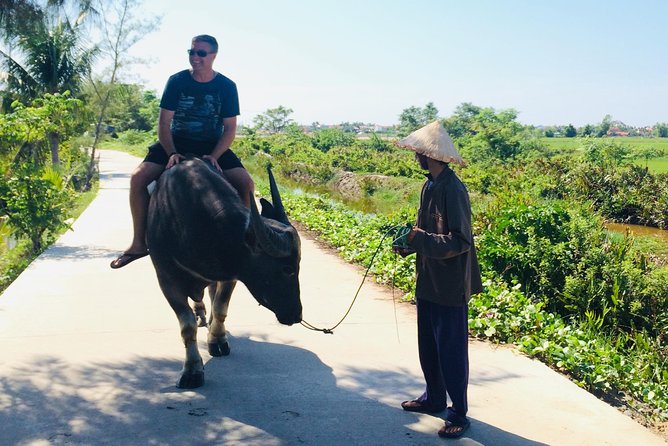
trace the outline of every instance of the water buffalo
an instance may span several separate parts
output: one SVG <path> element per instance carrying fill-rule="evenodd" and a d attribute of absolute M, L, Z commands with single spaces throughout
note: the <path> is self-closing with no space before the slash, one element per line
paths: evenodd
<path fill-rule="evenodd" d="M 196 388 L 204 384 L 204 367 L 196 342 L 197 318 L 187 302 L 189 297 L 196 302 L 202 302 L 204 291 L 208 286 L 211 302 L 211 321 L 208 334 L 208 351 L 213 356 L 222 356 L 230 353 L 224 324 L 231 295 L 237 280 L 242 281 L 258 302 L 275 313 L 279 322 L 288 325 L 300 322 L 302 310 L 298 278 L 301 251 L 298 233 L 287 219 L 273 175 L 268 171 L 273 205 L 262 198 L 262 215 L 259 211 L 252 196 L 250 210 L 245 207 L 236 191 L 225 178 L 207 163 L 197 158 L 189 158 L 163 173 L 158 181 L 150 201 L 147 229 L 147 241 L 161 290 L 178 318 L 186 351 L 186 357 L 182 374 L 177 385 L 182 388 Z"/>

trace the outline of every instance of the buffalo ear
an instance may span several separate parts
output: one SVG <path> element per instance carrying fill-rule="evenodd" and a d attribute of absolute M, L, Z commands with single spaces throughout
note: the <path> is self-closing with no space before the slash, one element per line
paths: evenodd
<path fill-rule="evenodd" d="M 268 218 L 275 219 L 275 210 L 273 206 L 270 202 L 263 198 L 260 198 L 261 207 L 262 211 L 261 212 L 261 216 L 264 217 Z"/>

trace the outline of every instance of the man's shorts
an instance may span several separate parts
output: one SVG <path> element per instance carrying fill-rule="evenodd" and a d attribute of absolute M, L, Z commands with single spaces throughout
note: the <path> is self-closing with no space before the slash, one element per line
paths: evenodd
<path fill-rule="evenodd" d="M 190 142 L 180 141 L 175 139 L 174 142 L 178 153 L 184 155 L 191 154 L 199 157 L 210 154 L 216 143 L 198 142 Z M 145 162 L 150 162 L 162 165 L 168 164 L 168 157 L 162 145 L 158 141 L 149 147 L 148 153 L 144 159 Z M 232 150 L 228 148 L 217 161 L 222 170 L 227 170 L 239 167 L 244 167 L 240 160 Z"/>

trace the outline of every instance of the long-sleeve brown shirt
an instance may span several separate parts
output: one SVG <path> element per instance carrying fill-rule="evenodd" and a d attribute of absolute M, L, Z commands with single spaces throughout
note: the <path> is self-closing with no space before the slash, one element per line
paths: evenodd
<path fill-rule="evenodd" d="M 435 180 L 429 176 L 427 182 L 423 186 L 417 223 L 418 230 L 409 246 L 417 253 L 416 264 L 417 281 L 416 286 L 416 298 L 447 306 L 465 306 L 472 295 L 483 291 L 471 226 L 471 210 L 468 192 L 464 185 L 447 165 Z"/>

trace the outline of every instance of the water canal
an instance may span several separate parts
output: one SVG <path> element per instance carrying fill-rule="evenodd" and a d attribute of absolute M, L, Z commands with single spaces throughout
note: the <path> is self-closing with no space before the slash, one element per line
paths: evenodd
<path fill-rule="evenodd" d="M 624 234 L 628 231 L 631 235 L 640 236 L 651 237 L 663 243 L 668 243 L 668 230 L 665 230 L 657 228 L 639 225 L 616 223 L 606 223 L 605 226 L 608 230 L 619 233 Z"/>

